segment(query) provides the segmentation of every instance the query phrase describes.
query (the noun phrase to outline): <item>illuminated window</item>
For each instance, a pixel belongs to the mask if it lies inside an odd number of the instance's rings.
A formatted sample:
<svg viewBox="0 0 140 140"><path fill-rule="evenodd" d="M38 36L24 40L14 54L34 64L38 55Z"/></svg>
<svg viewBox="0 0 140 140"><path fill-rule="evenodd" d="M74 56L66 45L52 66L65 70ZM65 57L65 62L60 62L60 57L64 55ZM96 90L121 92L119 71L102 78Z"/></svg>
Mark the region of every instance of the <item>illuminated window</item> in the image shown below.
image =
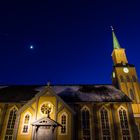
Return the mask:
<svg viewBox="0 0 140 140"><path fill-rule="evenodd" d="M61 125L60 134L62 135L66 135L67 133L67 126L68 122L67 113L64 112L60 117L60 121Z"/></svg>
<svg viewBox="0 0 140 140"><path fill-rule="evenodd" d="M126 77L127 82L130 82L130 79L128 75Z"/></svg>
<svg viewBox="0 0 140 140"><path fill-rule="evenodd" d="M132 76L133 82L137 82L137 79L134 75Z"/></svg>
<svg viewBox="0 0 140 140"><path fill-rule="evenodd" d="M82 126L82 139L85 140L90 140L91 139L90 128L90 113L88 108L86 107L84 107L81 112Z"/></svg>
<svg viewBox="0 0 140 140"><path fill-rule="evenodd" d="M120 81L123 82L124 82L124 79L122 75L120 75Z"/></svg>
<svg viewBox="0 0 140 140"><path fill-rule="evenodd" d="M115 78L115 72L113 72L112 76L113 74L113 78Z"/></svg>
<svg viewBox="0 0 140 140"><path fill-rule="evenodd" d="M102 108L100 111L101 124L102 132L102 139L105 140L111 140L110 127L109 119L108 112L105 108Z"/></svg>
<svg viewBox="0 0 140 140"><path fill-rule="evenodd" d="M53 109L53 104L49 102L46 102L42 104L41 107L41 113L44 114L48 114L52 113Z"/></svg>
<svg viewBox="0 0 140 140"><path fill-rule="evenodd" d="M132 89L130 89L130 96L131 100L134 100L134 93Z"/></svg>
<svg viewBox="0 0 140 140"><path fill-rule="evenodd" d="M25 134L29 132L29 128L31 116L29 113L25 115L24 120L23 126L22 133L26 133Z"/></svg>
<svg viewBox="0 0 140 140"><path fill-rule="evenodd" d="M5 140L12 140L13 138L13 132L16 118L17 107L16 109L15 107L11 109L9 113L9 119L8 120L6 132L5 136Z"/></svg>
<svg viewBox="0 0 140 140"><path fill-rule="evenodd" d="M121 107L118 112L119 114L120 123L122 136L123 138L123 140L131 140L129 127L127 113L125 109Z"/></svg>

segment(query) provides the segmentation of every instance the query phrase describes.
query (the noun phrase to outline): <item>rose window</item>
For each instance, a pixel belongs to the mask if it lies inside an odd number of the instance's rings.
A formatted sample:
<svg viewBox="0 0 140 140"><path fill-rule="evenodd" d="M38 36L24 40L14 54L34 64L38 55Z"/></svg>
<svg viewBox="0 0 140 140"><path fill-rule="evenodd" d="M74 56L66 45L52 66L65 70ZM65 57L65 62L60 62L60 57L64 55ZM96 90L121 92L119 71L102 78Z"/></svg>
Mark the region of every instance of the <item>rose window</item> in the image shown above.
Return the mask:
<svg viewBox="0 0 140 140"><path fill-rule="evenodd" d="M48 115L52 112L53 106L50 102L48 102L44 103L41 107L41 113L43 114L47 114Z"/></svg>

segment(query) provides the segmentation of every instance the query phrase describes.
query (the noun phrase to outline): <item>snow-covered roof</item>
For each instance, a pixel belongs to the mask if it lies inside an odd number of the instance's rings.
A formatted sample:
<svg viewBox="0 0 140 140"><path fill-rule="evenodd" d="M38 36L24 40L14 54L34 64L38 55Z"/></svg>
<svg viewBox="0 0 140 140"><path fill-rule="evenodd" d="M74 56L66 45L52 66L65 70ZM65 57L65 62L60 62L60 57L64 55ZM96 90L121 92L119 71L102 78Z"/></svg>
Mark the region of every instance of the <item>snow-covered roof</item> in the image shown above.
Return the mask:
<svg viewBox="0 0 140 140"><path fill-rule="evenodd" d="M114 86L110 85L83 85L79 86L53 86L52 89L66 102L130 102L131 100L121 91L115 88Z"/></svg>
<svg viewBox="0 0 140 140"><path fill-rule="evenodd" d="M115 88L114 86L110 85L57 85L55 86L51 86L52 90L67 103L70 102L131 102L131 100L121 91ZM0 88L0 102L22 102L27 101L31 99L40 91L44 90L45 86L8 86L6 87Z"/></svg>

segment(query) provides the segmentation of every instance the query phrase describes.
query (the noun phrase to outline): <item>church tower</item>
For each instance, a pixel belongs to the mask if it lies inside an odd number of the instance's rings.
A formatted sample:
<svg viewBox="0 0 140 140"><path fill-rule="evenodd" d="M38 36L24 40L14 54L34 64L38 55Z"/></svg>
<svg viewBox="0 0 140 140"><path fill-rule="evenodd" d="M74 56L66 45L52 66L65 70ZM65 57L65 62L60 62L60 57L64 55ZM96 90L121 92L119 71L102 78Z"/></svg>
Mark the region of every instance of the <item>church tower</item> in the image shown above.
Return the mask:
<svg viewBox="0 0 140 140"><path fill-rule="evenodd" d="M113 48L112 57L114 64L113 66L112 81L114 85L115 86L119 89L123 91L133 102L135 104L140 103L140 90L138 78L136 70L134 65L128 63L127 57L126 56L125 49L121 47L116 36L114 32L114 30L112 27L113 44Z"/></svg>

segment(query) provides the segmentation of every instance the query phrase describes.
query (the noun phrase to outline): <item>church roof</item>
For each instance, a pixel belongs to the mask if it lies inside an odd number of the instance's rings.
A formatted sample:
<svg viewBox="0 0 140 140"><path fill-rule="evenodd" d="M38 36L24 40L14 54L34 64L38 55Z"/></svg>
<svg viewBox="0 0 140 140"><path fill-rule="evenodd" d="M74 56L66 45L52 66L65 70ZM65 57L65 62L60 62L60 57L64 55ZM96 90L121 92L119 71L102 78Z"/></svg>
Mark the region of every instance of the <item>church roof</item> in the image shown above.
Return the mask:
<svg viewBox="0 0 140 140"><path fill-rule="evenodd" d="M111 85L61 85L59 86L51 86L52 90L60 97L66 102L131 102L131 100L122 92ZM1 88L0 89L0 102L25 102L31 99L40 91L44 90L45 86L9 86Z"/></svg>
<svg viewBox="0 0 140 140"><path fill-rule="evenodd" d="M37 91L34 89L38 86L1 86L0 91L0 102L24 102L29 100L33 97L35 96L38 91Z"/></svg>
<svg viewBox="0 0 140 140"><path fill-rule="evenodd" d="M53 88L58 95L59 96L66 102L130 102L131 100L123 93L119 90L114 87L115 86L109 85L82 85L80 86L54 86Z"/></svg>

